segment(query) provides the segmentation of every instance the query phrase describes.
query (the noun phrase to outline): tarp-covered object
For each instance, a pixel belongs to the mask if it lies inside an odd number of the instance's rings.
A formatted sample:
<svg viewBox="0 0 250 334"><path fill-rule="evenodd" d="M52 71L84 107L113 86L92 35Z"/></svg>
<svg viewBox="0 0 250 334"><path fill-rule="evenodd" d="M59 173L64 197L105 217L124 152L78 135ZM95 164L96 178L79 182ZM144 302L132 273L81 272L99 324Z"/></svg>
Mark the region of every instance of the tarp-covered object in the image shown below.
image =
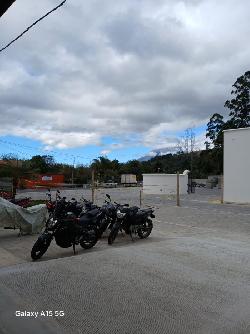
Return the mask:
<svg viewBox="0 0 250 334"><path fill-rule="evenodd" d="M0 227L13 227L20 229L21 232L28 233L36 233L40 232L45 223L47 215L47 209L46 205L42 204L34 206L27 208L23 208L8 201L0 197Z"/></svg>

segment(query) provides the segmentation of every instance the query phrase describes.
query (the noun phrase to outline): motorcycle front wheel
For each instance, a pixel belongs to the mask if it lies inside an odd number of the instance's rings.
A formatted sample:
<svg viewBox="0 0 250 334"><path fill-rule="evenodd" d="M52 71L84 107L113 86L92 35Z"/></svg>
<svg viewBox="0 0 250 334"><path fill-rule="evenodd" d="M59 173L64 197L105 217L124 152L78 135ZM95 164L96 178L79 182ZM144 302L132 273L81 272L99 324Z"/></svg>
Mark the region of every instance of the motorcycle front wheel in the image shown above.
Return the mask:
<svg viewBox="0 0 250 334"><path fill-rule="evenodd" d="M106 230L109 224L109 222L110 221L104 220L100 222L99 228L97 234L98 234L98 238L101 238L103 234Z"/></svg>
<svg viewBox="0 0 250 334"><path fill-rule="evenodd" d="M144 239L148 237L151 233L153 226L153 224L151 220L149 218L142 226L138 228L137 232L139 237L142 239Z"/></svg>
<svg viewBox="0 0 250 334"><path fill-rule="evenodd" d="M118 233L119 229L116 228L112 228L110 233L108 237L108 244L111 245L112 245Z"/></svg>
<svg viewBox="0 0 250 334"><path fill-rule="evenodd" d="M44 241L40 239L38 239L33 246L31 252L31 258L34 260L40 259L47 250L50 244L50 242L46 243L44 243Z"/></svg>
<svg viewBox="0 0 250 334"><path fill-rule="evenodd" d="M92 247L96 244L98 240L98 236L96 231L95 230L91 230L84 233L84 234L80 240L80 244L82 248L87 249L93 248Z"/></svg>

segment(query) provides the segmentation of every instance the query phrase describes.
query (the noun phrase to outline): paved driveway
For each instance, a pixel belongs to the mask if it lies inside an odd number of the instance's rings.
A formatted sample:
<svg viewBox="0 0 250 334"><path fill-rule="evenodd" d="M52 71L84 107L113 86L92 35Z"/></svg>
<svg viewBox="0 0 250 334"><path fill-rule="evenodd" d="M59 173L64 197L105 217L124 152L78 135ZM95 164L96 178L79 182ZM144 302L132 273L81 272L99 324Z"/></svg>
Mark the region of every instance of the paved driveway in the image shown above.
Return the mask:
<svg viewBox="0 0 250 334"><path fill-rule="evenodd" d="M175 207L172 199L155 197L144 197L144 204L155 204L157 217L152 235L148 239L132 242L128 236L119 236L113 246L108 246L105 236L92 250L86 251L78 248L78 254L73 257L71 249L62 249L53 245L39 262L30 262L29 252L36 236L25 236L17 239L16 232L0 232L0 248L5 259L0 270L0 310L5 309L3 305L9 305L5 314L1 319L7 334L20 332L21 326L29 324L33 331L77 333L163 333L183 333L250 334L250 206L214 204L219 197L219 193L201 190L194 195L183 196L181 208ZM117 189L110 192L113 197L121 201L134 202L138 199L138 189L123 191ZM15 317L14 313L17 309L36 312L53 311L53 317L40 316L35 319ZM63 311L65 315L56 317L54 311ZM99 193L100 202L103 194Z"/></svg>

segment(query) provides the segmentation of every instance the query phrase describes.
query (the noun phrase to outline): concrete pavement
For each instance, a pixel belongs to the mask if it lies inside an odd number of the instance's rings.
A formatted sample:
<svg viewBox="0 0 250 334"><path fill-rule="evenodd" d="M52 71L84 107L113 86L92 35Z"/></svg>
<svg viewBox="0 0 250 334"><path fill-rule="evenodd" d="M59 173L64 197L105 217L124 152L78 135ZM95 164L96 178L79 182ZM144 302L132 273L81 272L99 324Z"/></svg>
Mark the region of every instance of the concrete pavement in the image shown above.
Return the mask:
<svg viewBox="0 0 250 334"><path fill-rule="evenodd" d="M4 293L6 302L2 303L2 311L10 296L12 301L6 311L5 318L9 334L14 333L20 322L14 323L10 317L17 308L39 312L43 310L64 312L65 316L43 318L33 319L39 328L39 321L48 325L48 329L57 334L58 328L68 333L108 333L130 333L147 334L151 333L206 334L250 334L250 206L222 205L209 203L209 198L215 199L215 194L202 192L194 197L183 198L182 207L176 208L171 200L154 197L154 205L158 207L154 229L149 239L132 242L129 237L120 235L112 246L107 246L107 239L103 238L93 249L87 251L77 248L78 254L73 257L71 249L62 249L53 244L40 262L30 262L29 250L37 236L30 236L18 238L9 232L2 239L0 230L0 248L13 255L10 265L4 264L0 270L0 291ZM134 201L137 196L134 189L128 195L120 191L120 199ZM152 198L144 198L145 202L152 204ZM114 196L119 197L117 189Z"/></svg>

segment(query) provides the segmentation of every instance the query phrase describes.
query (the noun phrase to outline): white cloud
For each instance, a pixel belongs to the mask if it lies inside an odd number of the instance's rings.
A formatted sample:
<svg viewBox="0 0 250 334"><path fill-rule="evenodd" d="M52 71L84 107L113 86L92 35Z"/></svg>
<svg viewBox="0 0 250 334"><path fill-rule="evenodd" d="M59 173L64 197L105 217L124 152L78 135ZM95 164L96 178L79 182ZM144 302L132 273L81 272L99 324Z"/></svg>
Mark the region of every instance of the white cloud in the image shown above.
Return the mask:
<svg viewBox="0 0 250 334"><path fill-rule="evenodd" d="M110 153L112 151L108 150L102 150L100 153L100 154L105 156L106 155Z"/></svg>
<svg viewBox="0 0 250 334"><path fill-rule="evenodd" d="M0 97L1 135L10 134L40 140L46 149L55 148L68 148L87 145L100 145L104 136L119 138L120 148L129 145L143 145L155 149L173 145L176 138L174 132L204 124L214 112L226 113L223 106L237 77L249 69L250 46L248 42L250 30L248 14L250 7L250 3L245 0L236 5L232 0L191 0L179 1L127 0L119 2L113 0L101 1L77 1L69 2L38 25L21 39L1 54L0 71ZM1 41L4 45L36 19L55 5L55 0L46 0L38 4L31 0L23 0L20 4L18 0L0 20ZM119 147L107 145L103 150L109 152Z"/></svg>

